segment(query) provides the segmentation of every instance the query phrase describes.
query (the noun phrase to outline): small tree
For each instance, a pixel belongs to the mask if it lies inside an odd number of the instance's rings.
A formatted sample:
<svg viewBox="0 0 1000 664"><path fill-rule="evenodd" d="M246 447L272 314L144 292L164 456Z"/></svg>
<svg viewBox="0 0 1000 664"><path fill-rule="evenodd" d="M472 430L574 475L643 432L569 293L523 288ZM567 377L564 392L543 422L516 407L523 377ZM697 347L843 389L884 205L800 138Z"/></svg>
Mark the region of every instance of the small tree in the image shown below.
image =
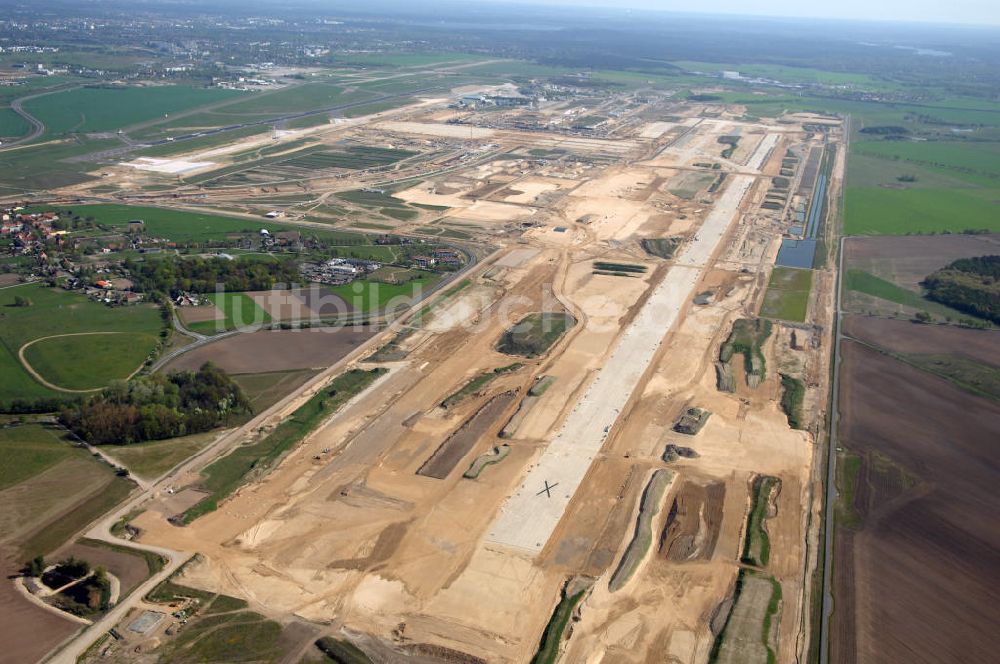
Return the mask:
<svg viewBox="0 0 1000 664"><path fill-rule="evenodd" d="M43 556L39 555L26 562L22 571L27 576L36 577L41 576L45 569L46 565Z"/></svg>
<svg viewBox="0 0 1000 664"><path fill-rule="evenodd" d="M917 323L926 324L933 322L933 316L929 313L925 311L920 311L915 314L914 319Z"/></svg>
<svg viewBox="0 0 1000 664"><path fill-rule="evenodd" d="M28 307L32 306L32 302L29 298L19 295L14 296L14 306L19 307Z"/></svg>

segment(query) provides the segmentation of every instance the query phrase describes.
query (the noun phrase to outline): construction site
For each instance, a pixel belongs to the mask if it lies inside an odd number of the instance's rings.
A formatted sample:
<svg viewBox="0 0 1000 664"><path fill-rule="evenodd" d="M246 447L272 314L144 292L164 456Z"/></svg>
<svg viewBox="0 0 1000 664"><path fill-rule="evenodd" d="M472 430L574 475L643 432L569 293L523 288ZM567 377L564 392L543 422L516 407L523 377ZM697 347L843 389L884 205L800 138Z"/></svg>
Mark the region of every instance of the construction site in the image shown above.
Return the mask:
<svg viewBox="0 0 1000 664"><path fill-rule="evenodd" d="M481 109L491 90L456 89L450 97L164 158L131 160L104 167L106 178L70 190L81 197L112 185L118 200L222 211L298 224L436 238L476 247L480 258L428 303L356 341L352 351L232 436L240 445L285 418L332 376L353 368L387 370L280 460L211 511L183 525L177 517L198 500L201 464L188 464L155 485L128 518L139 544L177 552L187 561L172 583L245 600L253 611L298 631L302 643L327 635L353 645L374 661L552 662L797 662L809 644L822 497L818 441L826 409L833 274L821 261L782 264L812 273L803 293L775 289L771 270L790 241L810 241L816 256L824 251L822 215L843 187L843 126L834 118L801 113L768 120L747 117L742 107L696 103L665 94L619 94ZM88 651L86 661L155 661L168 636L162 625ZM803 318L781 315L785 295L802 298ZM122 618L119 634L147 608L136 606ZM766 292L780 303L762 313Z"/></svg>

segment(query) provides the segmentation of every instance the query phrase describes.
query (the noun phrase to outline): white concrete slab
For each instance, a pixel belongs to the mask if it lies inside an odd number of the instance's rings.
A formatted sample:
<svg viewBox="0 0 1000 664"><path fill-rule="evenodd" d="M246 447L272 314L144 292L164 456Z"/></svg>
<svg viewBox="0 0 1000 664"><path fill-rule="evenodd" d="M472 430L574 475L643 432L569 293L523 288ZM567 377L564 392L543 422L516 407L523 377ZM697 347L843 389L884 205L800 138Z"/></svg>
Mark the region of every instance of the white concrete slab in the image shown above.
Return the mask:
<svg viewBox="0 0 1000 664"><path fill-rule="evenodd" d="M507 499L486 535L486 541L524 551L534 555L540 552L551 536L596 456L667 334L692 296L701 275L738 213L738 206L754 181L753 176L733 176L694 238L683 250L634 320L620 337L614 350L569 415L560 430L512 496ZM774 143L765 139L749 161L757 167L763 162Z"/></svg>

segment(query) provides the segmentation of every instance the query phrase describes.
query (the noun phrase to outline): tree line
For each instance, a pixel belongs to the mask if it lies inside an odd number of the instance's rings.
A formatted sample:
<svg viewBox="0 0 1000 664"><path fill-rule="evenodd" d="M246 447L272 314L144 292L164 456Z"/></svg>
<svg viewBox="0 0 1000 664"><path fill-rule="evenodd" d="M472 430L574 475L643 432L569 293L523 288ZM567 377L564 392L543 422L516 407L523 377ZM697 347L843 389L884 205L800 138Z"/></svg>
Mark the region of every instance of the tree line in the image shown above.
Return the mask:
<svg viewBox="0 0 1000 664"><path fill-rule="evenodd" d="M221 369L211 363L206 363L196 372L182 371L144 376L127 381L117 381L92 398L82 402L65 406L60 413L60 423L89 444L128 444L169 438L207 431L227 423L230 417L251 411L250 403L239 386Z"/></svg>
<svg viewBox="0 0 1000 664"><path fill-rule="evenodd" d="M145 292L161 292L175 296L182 292L214 293L220 285L228 292L268 290L278 283L291 283L299 280L299 272L294 260L263 261L243 257L232 260L220 257L206 258L195 257L176 260L168 259L145 261L126 260L122 266L127 269L136 289Z"/></svg>
<svg viewBox="0 0 1000 664"><path fill-rule="evenodd" d="M933 273L924 280L923 285L927 290L927 297L933 300L953 308L991 321L996 324L1000 324L1000 255L989 255L956 260L944 268Z"/></svg>

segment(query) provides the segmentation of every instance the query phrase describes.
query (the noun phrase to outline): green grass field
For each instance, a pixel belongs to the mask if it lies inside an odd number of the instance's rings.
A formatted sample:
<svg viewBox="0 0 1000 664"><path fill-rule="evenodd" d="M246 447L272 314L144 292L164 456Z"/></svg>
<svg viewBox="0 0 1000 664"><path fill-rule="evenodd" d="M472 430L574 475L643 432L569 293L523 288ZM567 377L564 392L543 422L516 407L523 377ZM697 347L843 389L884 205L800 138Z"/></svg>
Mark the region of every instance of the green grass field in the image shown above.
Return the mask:
<svg viewBox="0 0 1000 664"><path fill-rule="evenodd" d="M851 146L855 153L871 155L885 159L898 160L955 171L961 177L966 174L983 174L995 179L1000 177L1000 143L985 142L933 141L884 141L867 140L854 142Z"/></svg>
<svg viewBox="0 0 1000 664"><path fill-rule="evenodd" d="M921 294L902 287L863 270L851 268L847 272L844 282L845 288L849 291L861 293L920 311L922 310L940 317L950 317L956 320L968 316L964 313L923 297Z"/></svg>
<svg viewBox="0 0 1000 664"><path fill-rule="evenodd" d="M863 517L855 506L855 497L862 467L862 459L859 455L846 451L838 454L837 473L836 481L838 497L835 516L837 525L857 530L862 525Z"/></svg>
<svg viewBox="0 0 1000 664"><path fill-rule="evenodd" d="M81 528L123 500L134 487L132 481L116 476L110 466L98 461L83 448L77 447L64 437L63 429L37 424L0 427L0 490L11 490L3 494L3 508L0 512L0 540L3 546L23 559L50 553L62 545Z"/></svg>
<svg viewBox="0 0 1000 664"><path fill-rule="evenodd" d="M30 346L25 352L25 357L31 367L50 382L65 389L80 390L100 388L112 381L126 378L141 366L156 346L158 339L155 335L139 333L89 334L85 336L65 336L42 340ZM81 358L86 358L87 362L81 362Z"/></svg>
<svg viewBox="0 0 1000 664"><path fill-rule="evenodd" d="M478 54L444 52L446 53L395 53L351 54L338 57L338 62L353 65L401 67L419 67L451 63L473 62L488 59L488 57Z"/></svg>
<svg viewBox="0 0 1000 664"><path fill-rule="evenodd" d="M0 428L0 490L13 486L53 466L73 453L73 448L65 441L61 439L61 431L39 425L32 424Z"/></svg>
<svg viewBox="0 0 1000 664"><path fill-rule="evenodd" d="M92 139L84 137L79 137L74 140L61 143L39 143L0 153L0 191L21 192L60 187L87 181L94 178L86 174L95 168L94 164L83 161L67 161L70 159L93 152L120 146L120 141L113 139Z"/></svg>
<svg viewBox="0 0 1000 664"><path fill-rule="evenodd" d="M139 477L147 479L154 479L201 450L214 440L219 432L207 432L171 439L126 445L108 445L103 447L103 451L118 461Z"/></svg>
<svg viewBox="0 0 1000 664"><path fill-rule="evenodd" d="M76 205L70 208L57 208L61 214L73 213L82 217L94 217L99 224L114 227L121 232L127 230L127 221L134 219L142 219L145 223L145 232L150 236L163 238L177 242L201 242L224 239L229 234L248 232L256 233L262 228L268 228L264 223L251 220L212 214L160 208L111 204Z"/></svg>
<svg viewBox="0 0 1000 664"><path fill-rule="evenodd" d="M845 215L845 234L894 234L959 232L970 229L1000 230L1000 217L997 213L1000 196L1000 142L921 141L893 141L862 140L852 143L848 169ZM1000 123L1000 114L994 120Z"/></svg>
<svg viewBox="0 0 1000 664"><path fill-rule="evenodd" d="M18 350L28 342L48 336L88 332L125 332L134 348L90 354L107 340L93 336L66 337L53 343L41 342L28 348L26 355L34 368L49 381L61 386L60 379L76 385L99 386L99 380L125 377L137 368L154 347L162 324L159 311L153 304L113 308L90 300L81 294L51 288L38 284L27 284L0 290L0 367L3 371L3 379L0 383L0 404L14 399L59 396L59 392L52 391L35 381L24 369L17 358ZM33 302L29 307L13 307L14 299L18 294ZM120 335L108 335L109 340Z"/></svg>
<svg viewBox="0 0 1000 664"><path fill-rule="evenodd" d="M7 139L11 139L18 138L25 135L31 131L31 124L9 107L0 107L0 138Z"/></svg>
<svg viewBox="0 0 1000 664"><path fill-rule="evenodd" d="M427 272L420 272L421 276L402 284L389 284L363 280L359 280L352 283L333 287L329 289L335 294L343 298L354 310L366 313L388 308L393 309L411 306L413 301L421 292L425 291L435 284L442 277L438 274Z"/></svg>
<svg viewBox="0 0 1000 664"><path fill-rule="evenodd" d="M868 75L849 72L833 72L812 68L765 64L726 64L692 61L675 61L670 63L685 70L713 73L723 70L738 71L743 75L765 77L787 83L842 85L856 85L868 88L885 86L886 84Z"/></svg>
<svg viewBox="0 0 1000 664"><path fill-rule="evenodd" d="M220 294L211 294L207 296L223 313L224 319L217 321L204 321L190 324L186 326L193 331L204 334L215 334L223 331L263 325L271 322L271 316L248 295L242 292L228 292Z"/></svg>
<svg viewBox="0 0 1000 664"><path fill-rule="evenodd" d="M56 136L72 132L107 132L163 117L168 114L186 110L240 96L245 93L219 89L196 88L189 86L172 85L160 86L116 88L106 87L72 89L25 102L25 110L46 124L46 136Z"/></svg>
<svg viewBox="0 0 1000 664"><path fill-rule="evenodd" d="M325 83L311 83L285 88L279 91L257 94L244 101L224 106L224 113L231 115L272 115L289 114L330 107L375 97L370 93L361 90L350 93L344 93L343 88Z"/></svg>
<svg viewBox="0 0 1000 664"><path fill-rule="evenodd" d="M257 413L262 412L314 376L318 371L311 369L270 372L248 374L235 374L230 377L239 385L250 402L253 411Z"/></svg>
<svg viewBox="0 0 1000 664"><path fill-rule="evenodd" d="M873 234L898 235L921 233L960 232L970 229L1000 231L1000 210L996 201L1000 199L1000 189L942 188L925 188L897 189L848 186L846 193L844 234L853 235Z"/></svg>
<svg viewBox="0 0 1000 664"><path fill-rule="evenodd" d="M772 273L760 312L761 316L799 322L803 322L806 318L812 282L812 270L804 269L776 266Z"/></svg>
<svg viewBox="0 0 1000 664"><path fill-rule="evenodd" d="M282 661L286 654L286 647L280 641L283 629L280 624L254 612L241 611L234 613L222 613L198 617L184 628L176 638L169 641L163 646L160 660L180 664L193 664L203 662L253 662L257 664L268 664Z"/></svg>
<svg viewBox="0 0 1000 664"><path fill-rule="evenodd" d="M416 101L416 97L401 97L399 98L367 104L343 110L344 117L353 118L379 113L408 105Z"/></svg>
<svg viewBox="0 0 1000 664"><path fill-rule="evenodd" d="M258 233L262 228L275 229L277 224L210 213L152 207L111 204L93 204L59 208L46 207L45 210L55 210L64 216L77 215L85 218L93 216L97 223L111 227L120 232L127 231L127 221L141 218L145 223L145 231L147 235L177 242L204 242L222 240L231 235L243 233ZM356 243L365 241L366 235L359 233L307 229L303 235L314 235L334 244L343 244L352 246Z"/></svg>

